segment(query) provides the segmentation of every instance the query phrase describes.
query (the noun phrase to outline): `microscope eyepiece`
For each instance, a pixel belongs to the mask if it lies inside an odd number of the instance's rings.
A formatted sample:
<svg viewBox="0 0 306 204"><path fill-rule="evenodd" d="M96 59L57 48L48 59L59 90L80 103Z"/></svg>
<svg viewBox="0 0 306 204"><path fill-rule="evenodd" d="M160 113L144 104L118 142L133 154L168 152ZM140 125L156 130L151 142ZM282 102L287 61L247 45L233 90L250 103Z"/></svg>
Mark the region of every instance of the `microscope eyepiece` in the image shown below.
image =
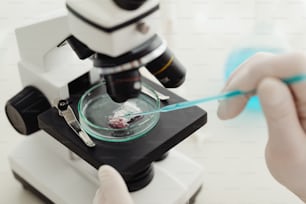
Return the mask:
<svg viewBox="0 0 306 204"><path fill-rule="evenodd" d="M185 80L186 73L186 69L184 67L175 57L169 49L167 49L162 55L146 65L146 67L163 85L167 88L176 88L180 86Z"/></svg>
<svg viewBox="0 0 306 204"><path fill-rule="evenodd" d="M123 9L128 10L135 10L137 9L144 4L146 0L114 0L114 1L117 5Z"/></svg>

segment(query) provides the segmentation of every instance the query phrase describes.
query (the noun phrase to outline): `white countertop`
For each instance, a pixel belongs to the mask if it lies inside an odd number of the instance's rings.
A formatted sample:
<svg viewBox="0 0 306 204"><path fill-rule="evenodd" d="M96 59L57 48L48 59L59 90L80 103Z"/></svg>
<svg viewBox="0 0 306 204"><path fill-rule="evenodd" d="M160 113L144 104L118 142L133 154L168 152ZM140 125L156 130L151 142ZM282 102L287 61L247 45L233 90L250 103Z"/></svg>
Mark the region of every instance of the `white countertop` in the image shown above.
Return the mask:
<svg viewBox="0 0 306 204"><path fill-rule="evenodd" d="M177 148L203 165L205 172L203 176L204 186L197 203L218 204L283 204L302 203L291 193L277 183L270 175L265 165L264 150L267 137L264 119L260 113L246 111L237 119L227 122L219 121L216 116L217 103L211 103L206 105L200 105L203 109L207 110L209 115L208 124L187 140L181 143ZM185 85L175 91L184 97L191 99L219 92L223 84L223 69L226 58L235 45L252 27L254 20L254 5L252 0L163 0L163 18L162 27L165 38L169 41L169 45L188 70L188 76ZM39 200L23 189L13 177L8 164L7 157L9 152L17 143L23 139L10 125L5 116L4 109L6 101L21 89L17 68L18 54L13 33L13 28L29 20L38 19L41 14L64 6L64 0L30 0L24 1L0 0L0 7L0 100L0 125L1 129L0 144L0 203L16 204L41 203ZM281 30L287 38L289 43L293 48L306 50L306 23L305 18L306 14L305 1L301 0L291 1L287 0L282 3L279 13L272 13L275 20L281 23ZM269 6L271 0L258 1L258 3Z"/></svg>

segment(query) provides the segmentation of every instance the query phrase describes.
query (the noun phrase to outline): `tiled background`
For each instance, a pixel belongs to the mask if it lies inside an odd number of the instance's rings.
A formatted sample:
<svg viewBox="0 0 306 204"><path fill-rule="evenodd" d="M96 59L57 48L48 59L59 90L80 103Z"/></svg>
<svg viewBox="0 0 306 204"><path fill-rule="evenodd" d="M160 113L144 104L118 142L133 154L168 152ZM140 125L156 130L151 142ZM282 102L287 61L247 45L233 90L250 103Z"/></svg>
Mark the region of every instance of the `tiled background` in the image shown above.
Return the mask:
<svg viewBox="0 0 306 204"><path fill-rule="evenodd" d="M254 21L259 18L256 10L273 21L279 23L277 29L285 41L279 44L285 44L293 49L306 49L306 1L298 0L162 0L161 31L172 49L188 69L188 76L185 85L175 91L186 98L191 99L219 92L223 85L224 64L229 53L245 40L254 27ZM264 150L267 137L264 119L260 113L252 111L246 111L237 119L227 122L219 121L216 116L217 102L200 106L209 112L209 123L189 139L179 145L178 149L201 163L205 169L203 190L199 196L197 203L218 204L295 204L302 203L296 197L281 186L271 177L265 165L264 156ZM0 125L1 129L0 144L0 203L11 204L42 203L27 192L13 179L7 160L8 152L24 138L15 132L6 119L3 108L7 100L21 89L17 69L18 54L13 33L14 28L31 20L39 19L41 15L53 10L64 6L64 0L0 0L0 108ZM248 38L250 42L255 40Z"/></svg>

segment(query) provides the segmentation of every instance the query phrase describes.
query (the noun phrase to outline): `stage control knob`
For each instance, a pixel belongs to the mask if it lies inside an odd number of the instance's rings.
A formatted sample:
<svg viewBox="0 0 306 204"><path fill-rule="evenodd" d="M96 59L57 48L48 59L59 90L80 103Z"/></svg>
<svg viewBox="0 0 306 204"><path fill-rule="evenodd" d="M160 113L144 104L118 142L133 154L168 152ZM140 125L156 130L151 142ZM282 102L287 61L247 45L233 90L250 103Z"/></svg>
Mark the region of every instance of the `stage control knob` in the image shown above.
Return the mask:
<svg viewBox="0 0 306 204"><path fill-rule="evenodd" d="M52 107L46 97L37 89L31 86L26 87L7 102L5 108L6 114L8 119L13 127L20 133L24 135L29 135L39 130L37 116Z"/></svg>

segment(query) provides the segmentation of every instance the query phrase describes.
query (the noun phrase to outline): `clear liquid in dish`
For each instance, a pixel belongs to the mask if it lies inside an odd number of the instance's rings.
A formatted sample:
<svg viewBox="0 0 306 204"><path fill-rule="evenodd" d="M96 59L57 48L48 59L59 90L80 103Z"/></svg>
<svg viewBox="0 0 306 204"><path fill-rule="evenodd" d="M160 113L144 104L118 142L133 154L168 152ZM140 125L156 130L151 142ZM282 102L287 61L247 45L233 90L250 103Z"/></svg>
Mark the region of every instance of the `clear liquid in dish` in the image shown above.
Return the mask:
<svg viewBox="0 0 306 204"><path fill-rule="evenodd" d="M101 83L93 87L83 94L78 104L79 118L82 129L88 133L92 137L101 141L114 142L126 142L145 136L151 129L155 127L159 120L160 114L158 113L143 116L139 116L138 113L153 111L160 108L160 102L158 97L152 88L148 88L151 94L149 95L142 93L136 98L130 99L124 103L117 103L112 100L107 93L106 87L104 83ZM145 83L144 86L148 86Z"/></svg>

